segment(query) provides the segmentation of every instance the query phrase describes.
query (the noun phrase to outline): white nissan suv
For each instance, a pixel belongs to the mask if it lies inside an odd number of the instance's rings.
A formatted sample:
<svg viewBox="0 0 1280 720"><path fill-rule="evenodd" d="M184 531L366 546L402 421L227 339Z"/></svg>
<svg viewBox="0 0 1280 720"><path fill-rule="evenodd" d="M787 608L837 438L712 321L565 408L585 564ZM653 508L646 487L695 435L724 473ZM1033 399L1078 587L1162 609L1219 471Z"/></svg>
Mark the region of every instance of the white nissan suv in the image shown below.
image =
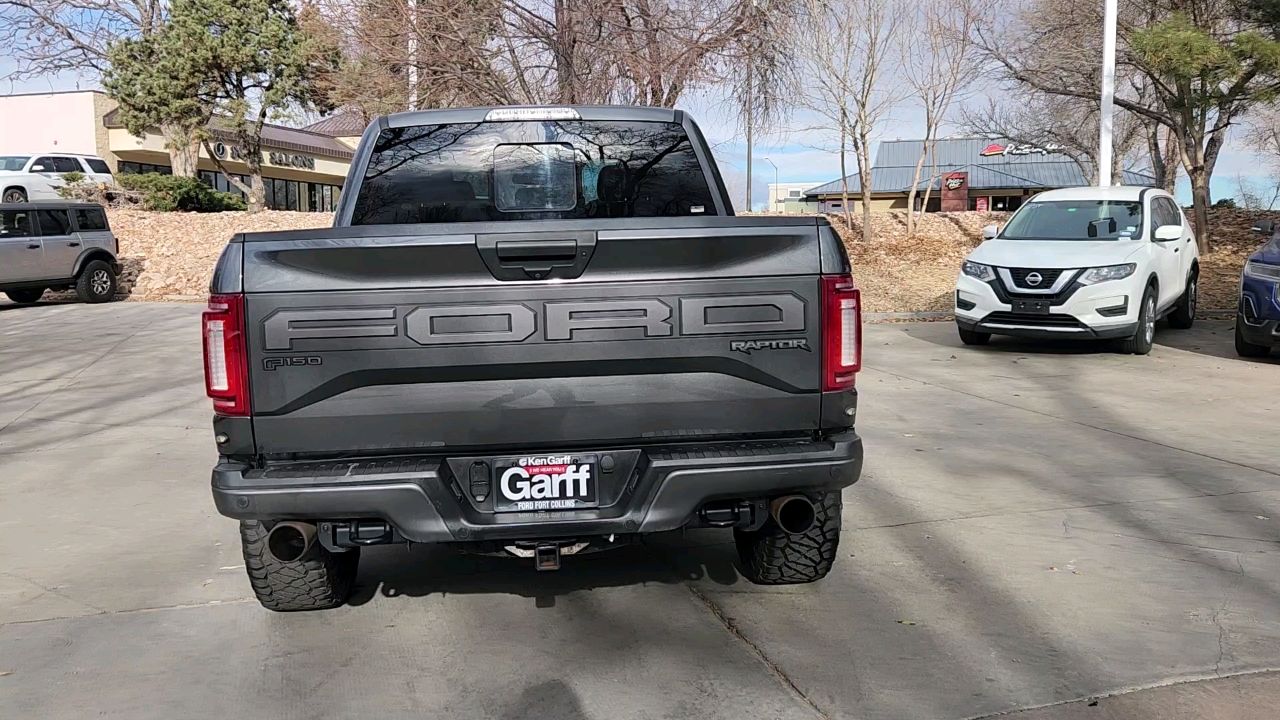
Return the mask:
<svg viewBox="0 0 1280 720"><path fill-rule="evenodd" d="M1115 339L1121 352L1145 354L1151 350L1156 320L1166 316L1172 328L1190 328L1195 318L1199 252L1189 225L1172 196L1160 189L1133 187L1086 187L1051 191L1034 196L1015 213L1002 230L993 225L984 229L985 241L966 258L956 284L955 315L961 340L968 345L985 345L993 334L1035 338L1078 338Z"/></svg>

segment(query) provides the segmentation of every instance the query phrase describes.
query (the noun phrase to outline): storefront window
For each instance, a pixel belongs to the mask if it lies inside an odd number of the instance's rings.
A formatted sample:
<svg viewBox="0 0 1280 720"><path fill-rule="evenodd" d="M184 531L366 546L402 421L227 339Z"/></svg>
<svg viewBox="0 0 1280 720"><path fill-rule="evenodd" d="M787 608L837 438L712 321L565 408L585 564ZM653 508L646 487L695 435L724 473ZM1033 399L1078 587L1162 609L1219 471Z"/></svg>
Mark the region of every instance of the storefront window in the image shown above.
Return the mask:
<svg viewBox="0 0 1280 720"><path fill-rule="evenodd" d="M155 173L167 175L173 174L170 166L122 161L118 163L119 174L140 174Z"/></svg>

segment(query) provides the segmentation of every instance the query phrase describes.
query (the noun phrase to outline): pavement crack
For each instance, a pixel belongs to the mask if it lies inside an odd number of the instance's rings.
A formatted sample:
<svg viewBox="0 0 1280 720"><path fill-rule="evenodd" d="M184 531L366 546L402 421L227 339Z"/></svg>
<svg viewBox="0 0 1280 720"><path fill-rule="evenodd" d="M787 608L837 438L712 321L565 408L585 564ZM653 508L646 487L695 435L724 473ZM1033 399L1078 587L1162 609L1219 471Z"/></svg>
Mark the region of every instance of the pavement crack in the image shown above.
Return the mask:
<svg viewBox="0 0 1280 720"><path fill-rule="evenodd" d="M1227 647L1227 631L1221 620L1222 613L1227 612L1232 593L1238 585L1247 575L1238 551L1234 556L1239 568L1238 577L1224 592L1222 603L1214 612L1212 622L1218 629L1218 653L1214 667L1214 672L1217 677L1222 678L1221 667L1224 660Z"/></svg>
<svg viewBox="0 0 1280 720"><path fill-rule="evenodd" d="M81 605L95 611L96 615L108 612L104 609L91 604L82 600L77 599L60 592L55 588L46 586L30 578L6 571L0 574L29 584L39 589L45 593L55 596L76 604Z"/></svg>
<svg viewBox="0 0 1280 720"><path fill-rule="evenodd" d="M77 600L73 601L93 608L97 612L80 615L62 615L24 620L17 620L6 622L0 622L0 628L16 625L28 625L65 620L132 614L173 610L182 610L197 609L227 605L233 605L256 602L256 598L247 597L222 600L213 600L196 603L185 603L114 610L95 608Z"/></svg>
<svg viewBox="0 0 1280 720"><path fill-rule="evenodd" d="M734 621L725 615L722 609L709 598L694 587L686 584L686 587L694 597L704 605L707 609L723 626L728 632L740 641L765 665L772 675L822 720L830 720L829 716L811 699L796 684L777 663L770 659L758 645L743 634Z"/></svg>

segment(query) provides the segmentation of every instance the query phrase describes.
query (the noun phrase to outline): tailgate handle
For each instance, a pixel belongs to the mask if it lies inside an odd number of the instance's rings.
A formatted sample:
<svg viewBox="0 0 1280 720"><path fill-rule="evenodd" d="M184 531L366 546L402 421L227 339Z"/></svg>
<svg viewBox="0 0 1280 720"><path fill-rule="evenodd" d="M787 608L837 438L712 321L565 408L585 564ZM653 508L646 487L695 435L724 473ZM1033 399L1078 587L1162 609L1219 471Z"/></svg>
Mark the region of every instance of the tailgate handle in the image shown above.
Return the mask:
<svg viewBox="0 0 1280 720"><path fill-rule="evenodd" d="M557 241L503 241L496 244L497 258L505 263L516 264L526 267L532 265L546 266L550 264L572 263L577 259L578 245L575 240L559 240Z"/></svg>
<svg viewBox="0 0 1280 720"><path fill-rule="evenodd" d="M527 230L523 231L476 235L476 247L483 261L495 279L502 281L523 281L568 280L580 277L591 260L597 240L595 230L562 230L548 231Z"/></svg>

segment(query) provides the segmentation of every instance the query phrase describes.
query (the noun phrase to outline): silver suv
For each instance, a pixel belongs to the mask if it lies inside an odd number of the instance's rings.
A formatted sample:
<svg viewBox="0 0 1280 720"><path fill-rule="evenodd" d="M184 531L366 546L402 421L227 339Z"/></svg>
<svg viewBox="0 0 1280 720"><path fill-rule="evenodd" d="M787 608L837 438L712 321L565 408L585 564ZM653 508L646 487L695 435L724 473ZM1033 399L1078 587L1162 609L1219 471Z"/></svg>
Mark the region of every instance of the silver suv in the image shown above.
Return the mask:
<svg viewBox="0 0 1280 720"><path fill-rule="evenodd" d="M74 289L81 300L88 303L108 302L115 296L120 268L117 258L118 242L109 229L106 213L100 205L68 202L0 203L0 288L14 303L27 304L37 302L46 289L63 290Z"/></svg>

